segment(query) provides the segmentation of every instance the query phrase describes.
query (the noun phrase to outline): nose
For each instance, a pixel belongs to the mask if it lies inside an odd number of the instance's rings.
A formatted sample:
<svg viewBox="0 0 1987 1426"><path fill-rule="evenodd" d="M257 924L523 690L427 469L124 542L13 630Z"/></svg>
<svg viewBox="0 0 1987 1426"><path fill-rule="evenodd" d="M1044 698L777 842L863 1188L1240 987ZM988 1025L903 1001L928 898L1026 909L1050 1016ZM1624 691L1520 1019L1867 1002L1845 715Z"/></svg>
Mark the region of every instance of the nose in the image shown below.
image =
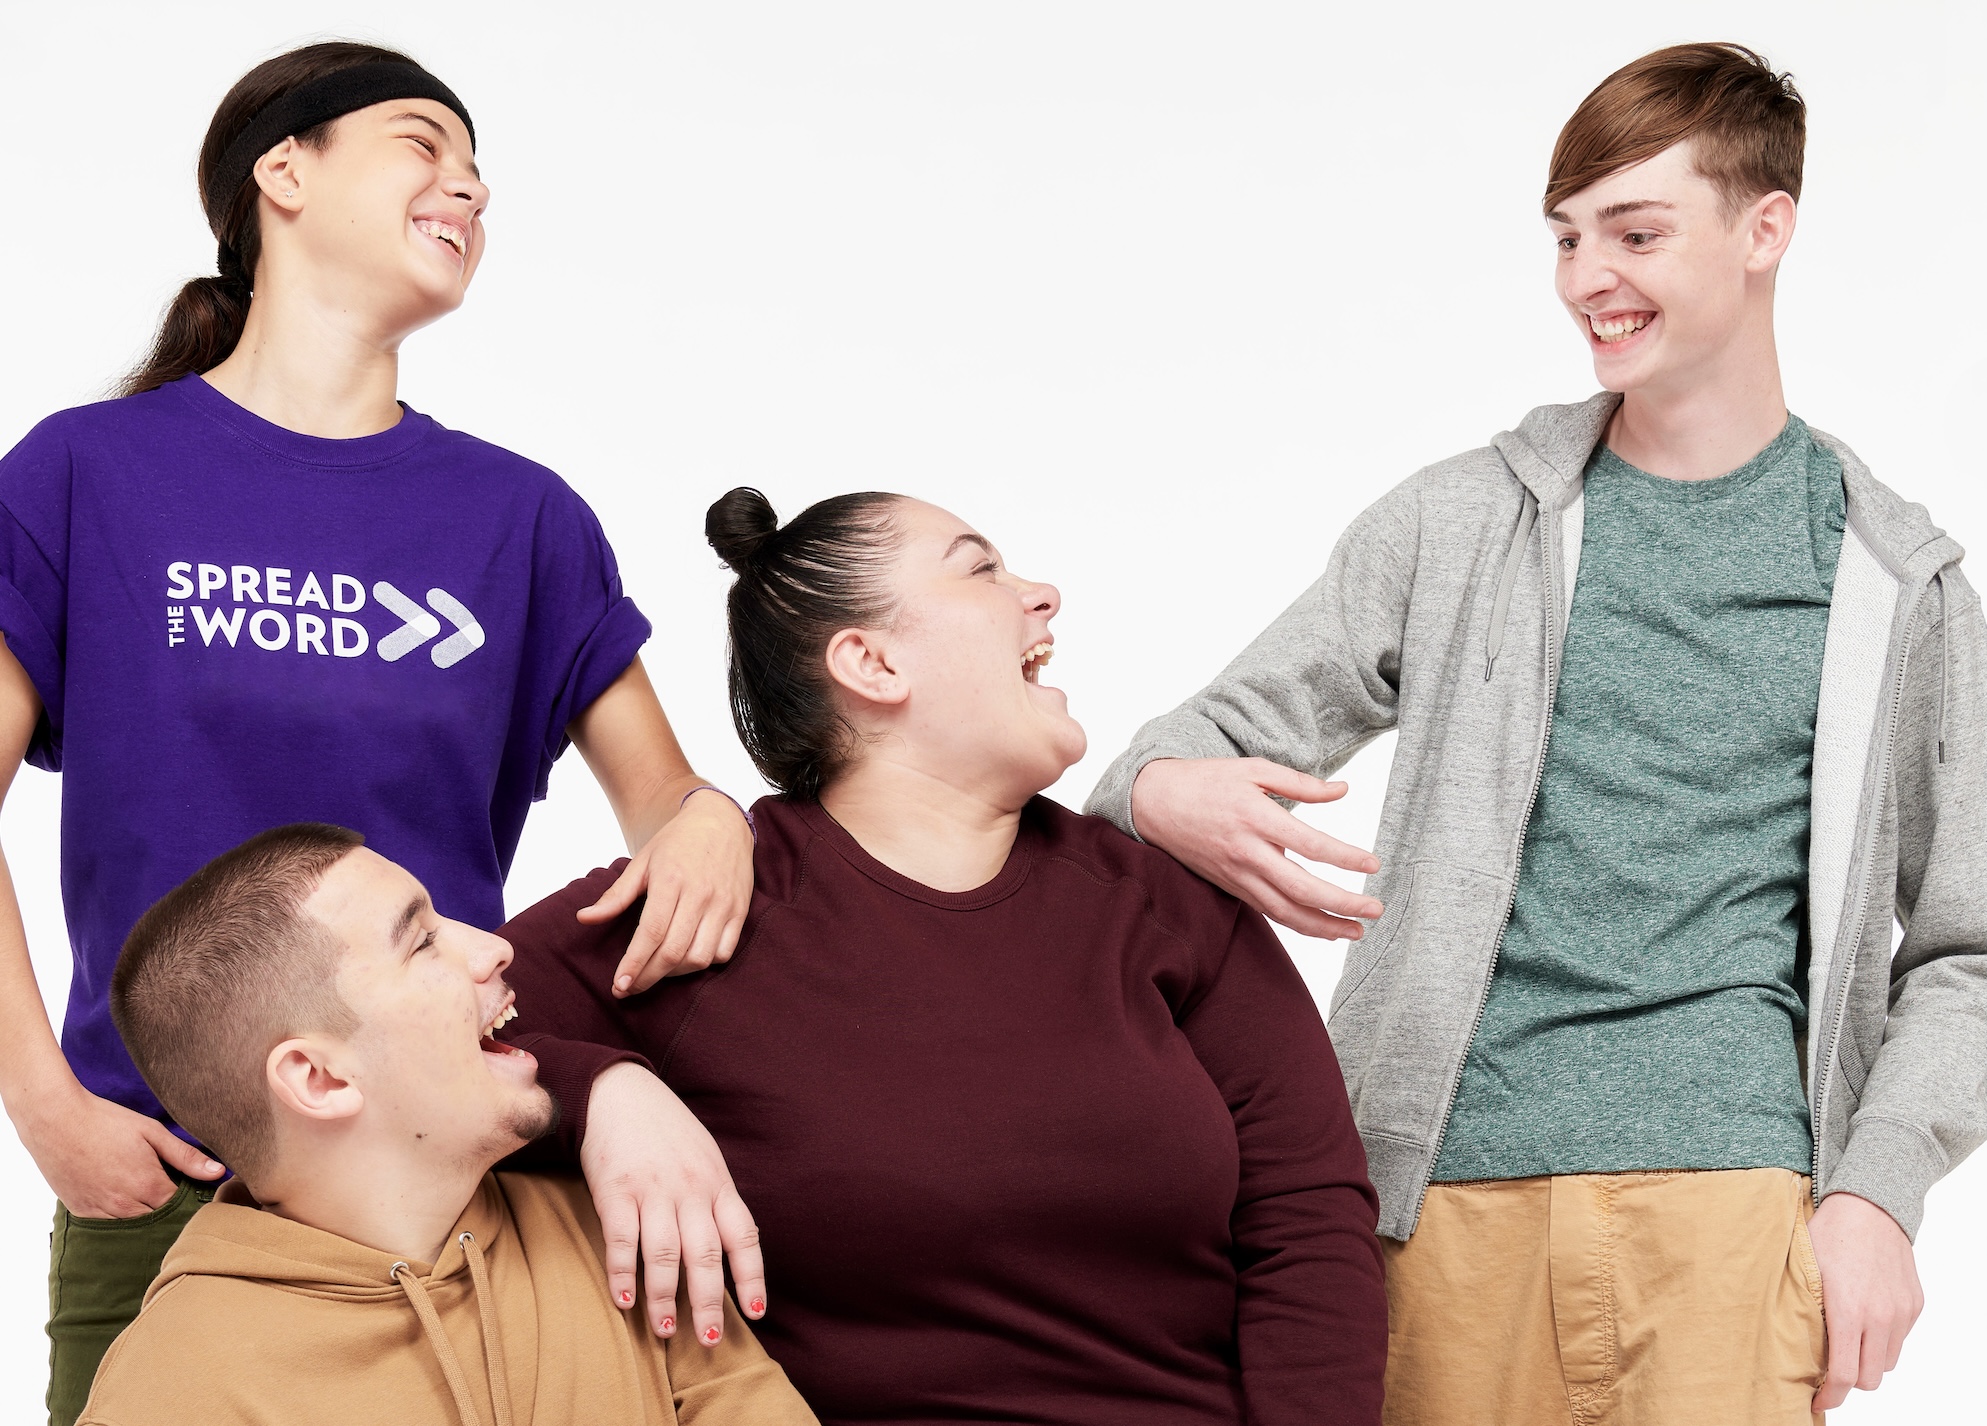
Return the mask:
<svg viewBox="0 0 1987 1426"><path fill-rule="evenodd" d="M460 170L446 177L443 184L445 190L450 196L468 203L472 210L472 216L480 216L488 206L490 195L489 187L480 179L466 170Z"/></svg>
<svg viewBox="0 0 1987 1426"><path fill-rule="evenodd" d="M473 978L480 984L499 976L514 959L514 951L510 943L493 934L464 926L459 928L468 939L466 950L466 960Z"/></svg>
<svg viewBox="0 0 1987 1426"><path fill-rule="evenodd" d="M1565 300L1575 303L1590 303L1605 294L1618 284L1618 274L1599 243L1582 243L1561 261L1559 276L1561 290Z"/></svg>
<svg viewBox="0 0 1987 1426"><path fill-rule="evenodd" d="M1060 609L1061 597L1058 588L1045 582L1024 581L1020 591L1026 608L1031 615L1036 615L1046 620L1053 619Z"/></svg>

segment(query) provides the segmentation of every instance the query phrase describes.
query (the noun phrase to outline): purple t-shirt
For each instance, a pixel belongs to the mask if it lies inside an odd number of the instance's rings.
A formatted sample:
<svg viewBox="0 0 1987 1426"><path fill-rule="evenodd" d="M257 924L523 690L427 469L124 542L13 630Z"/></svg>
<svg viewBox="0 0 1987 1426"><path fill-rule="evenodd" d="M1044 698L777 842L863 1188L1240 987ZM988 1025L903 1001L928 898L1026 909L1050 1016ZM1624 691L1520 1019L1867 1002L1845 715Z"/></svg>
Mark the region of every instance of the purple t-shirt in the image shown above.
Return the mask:
<svg viewBox="0 0 1987 1426"><path fill-rule="evenodd" d="M216 854L273 825L308 819L350 826L424 882L442 914L488 928L503 922L502 886L530 803L543 795L568 724L631 664L651 627L622 589L614 556L590 508L550 470L407 410L392 430L348 441L310 437L264 422L194 376L155 391L55 414L0 460L0 634L34 682L46 711L27 760L63 774L61 881L75 967L61 1043L73 1070L94 1094L164 1117L124 1050L108 1012L108 985L125 935L152 903Z"/></svg>

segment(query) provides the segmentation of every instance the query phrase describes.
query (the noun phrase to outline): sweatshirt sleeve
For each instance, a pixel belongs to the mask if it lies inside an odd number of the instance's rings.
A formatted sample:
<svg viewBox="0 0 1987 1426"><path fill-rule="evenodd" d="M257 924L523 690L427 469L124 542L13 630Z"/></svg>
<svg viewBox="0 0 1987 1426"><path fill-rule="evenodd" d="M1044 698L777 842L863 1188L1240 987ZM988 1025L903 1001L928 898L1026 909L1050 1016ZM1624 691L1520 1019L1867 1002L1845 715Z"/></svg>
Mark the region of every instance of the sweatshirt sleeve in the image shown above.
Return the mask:
<svg viewBox="0 0 1987 1426"><path fill-rule="evenodd" d="M1181 1029L1233 1114L1240 1156L1239 1188L1231 1225L1238 1282L1237 1331L1246 1420L1253 1426L1372 1426L1379 1422L1387 1336L1387 1313L1381 1253L1376 1234L1378 1206L1335 1054L1311 994L1267 923L1259 915L1223 898L1234 909L1228 944L1206 989L1180 1020Z"/></svg>
<svg viewBox="0 0 1987 1426"><path fill-rule="evenodd" d="M765 1352L727 1292L723 1302L723 1336L715 1348L702 1345L691 1332L680 1332L666 1341L665 1352L670 1390L680 1426L818 1426L816 1417L782 1370ZM679 1287L678 1320L688 1323L691 1309L686 1287Z"/></svg>
<svg viewBox="0 0 1987 1426"><path fill-rule="evenodd" d="M1208 685L1177 708L1146 723L1103 775L1084 808L1137 837L1131 814L1131 787L1145 764L1161 758L1261 757L1313 775L1328 775L1395 722L1401 656L1418 530L1415 489L1410 481L1362 513L1337 543L1325 573Z"/></svg>
<svg viewBox="0 0 1987 1426"><path fill-rule="evenodd" d="M1891 960L1888 1013L1855 1111L1843 1152L1820 1186L1824 1194L1848 1191L1879 1205L1915 1238L1929 1188L1987 1138L1987 889L1987 630L1978 596L1956 568L1947 569L1945 591L1931 590L1906 668L1896 739L1896 783L1888 822L1897 841L1896 915L1905 932ZM1869 935L1865 941L1880 955L1889 936Z"/></svg>
<svg viewBox="0 0 1987 1426"><path fill-rule="evenodd" d="M523 911L497 931L515 951L505 976L515 991L518 1017L497 1037L532 1054L539 1062L539 1081L560 1109L554 1134L512 1157L511 1167L577 1167L585 1134L587 1106L594 1077L614 1063L633 1062L654 1070L640 1049L638 1033L610 991L613 972L639 921L641 902L610 923L591 925L577 921L576 911L597 901L626 864L625 859L577 881Z"/></svg>

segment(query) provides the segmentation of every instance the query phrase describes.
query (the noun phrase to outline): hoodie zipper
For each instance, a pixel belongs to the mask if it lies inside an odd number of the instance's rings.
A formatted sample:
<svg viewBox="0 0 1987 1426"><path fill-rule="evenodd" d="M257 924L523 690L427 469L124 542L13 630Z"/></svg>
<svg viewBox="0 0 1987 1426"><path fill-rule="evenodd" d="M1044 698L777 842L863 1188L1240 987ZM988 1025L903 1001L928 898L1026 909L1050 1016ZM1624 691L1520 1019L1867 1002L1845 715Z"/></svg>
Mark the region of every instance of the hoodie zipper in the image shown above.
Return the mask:
<svg viewBox="0 0 1987 1426"><path fill-rule="evenodd" d="M1510 888L1477 1001L1471 1029L1447 1089L1443 1117L1416 1194L1415 1215L1416 1224L1443 1145L1466 1060L1484 1018L1489 991L1515 904L1529 824L1542 783L1543 771L1550 744L1556 698L1560 608L1555 579L1551 532L1563 518L1564 511L1554 511L1548 520L1542 512L1539 521L1545 617L1548 621L1545 644L1545 708L1538 748L1520 826Z"/></svg>
<svg viewBox="0 0 1987 1426"><path fill-rule="evenodd" d="M1835 1011L1823 1039L1817 1042L1819 1064L1811 1067L1814 1089L1811 1105L1811 1196L1818 1207L1821 1200L1820 1163L1833 1061L1846 1020L1849 987L1853 979L1856 956L1866 925L1870 900L1869 869L1865 855L1857 890L1854 914L1837 937L1837 952L1843 967L1832 975L1835 983L1828 990L1836 996ZM1927 589L1921 585L1906 612L1888 709L1883 727L1882 779L1889 778L1916 620ZM1875 805L1865 808L1865 825L1859 831L1859 843L1867 839L1868 819L1878 815Z"/></svg>

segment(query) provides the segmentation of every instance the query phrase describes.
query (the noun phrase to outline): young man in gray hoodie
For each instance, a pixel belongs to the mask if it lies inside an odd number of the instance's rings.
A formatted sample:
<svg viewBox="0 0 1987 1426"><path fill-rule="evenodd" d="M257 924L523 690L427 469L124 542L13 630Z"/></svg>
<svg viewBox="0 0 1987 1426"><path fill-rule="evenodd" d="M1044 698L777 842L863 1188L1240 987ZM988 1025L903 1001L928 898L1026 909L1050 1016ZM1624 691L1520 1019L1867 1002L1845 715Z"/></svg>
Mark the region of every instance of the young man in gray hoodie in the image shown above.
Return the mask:
<svg viewBox="0 0 1987 1426"><path fill-rule="evenodd" d="M1329 1021L1381 1199L1390 1277L1389 1422L1796 1422L1881 1383L1922 1304L1911 1249L1928 1188L1987 1135L1987 629L1953 541L1836 442L1786 412L1773 337L1773 277L1795 229L1805 105L1785 76L1736 45L1689 45L1646 55L1597 87L1560 134L1543 207L1559 250L1557 292L1588 344L1604 391L1582 405L1539 408L1489 445L1416 473L1355 520L1320 579L1205 690L1140 730L1088 805L1298 931L1353 939ZM1307 827L1271 800L1330 802L1344 786L1319 782L1386 729L1399 733L1375 857ZM1286 852L1370 874L1365 896L1310 876Z"/></svg>

